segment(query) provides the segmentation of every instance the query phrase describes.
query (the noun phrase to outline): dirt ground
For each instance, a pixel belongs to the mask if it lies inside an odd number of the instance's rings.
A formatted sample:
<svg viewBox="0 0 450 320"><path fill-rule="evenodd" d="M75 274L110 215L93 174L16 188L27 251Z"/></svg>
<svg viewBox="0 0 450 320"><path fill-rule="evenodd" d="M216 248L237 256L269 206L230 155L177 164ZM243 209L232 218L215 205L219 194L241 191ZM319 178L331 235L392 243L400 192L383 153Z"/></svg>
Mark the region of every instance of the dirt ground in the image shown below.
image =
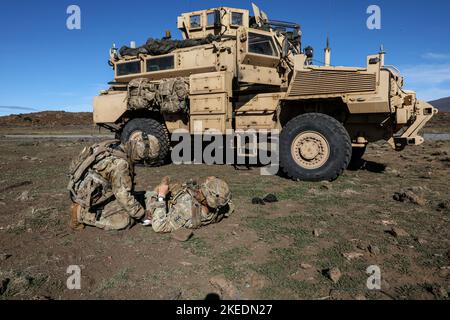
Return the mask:
<svg viewBox="0 0 450 320"><path fill-rule="evenodd" d="M432 142L397 153L382 144L371 144L359 168L352 168L333 183L316 183L294 182L279 176L261 176L258 168L236 170L231 166L212 166L200 165L182 166L170 165L159 168L137 168L137 192L153 188L165 174L181 181L194 177L200 178L215 175L229 181L237 209L234 215L218 224L197 230L188 242L178 242L169 235L155 234L151 229L138 225L127 231L109 232L88 228L80 232L72 232L67 228L70 202L66 191L68 163L89 141L12 141L0 138L0 299L204 299L209 293L216 293L226 299L448 299L450 287L450 142ZM81 266L81 290L69 290L66 286L69 265ZM381 273L381 290L369 290L366 285L369 275L365 270L370 266L379 266ZM276 194L280 202L264 205L253 205L251 199L268 193ZM333 269L333 281L329 278L328 270Z"/></svg>

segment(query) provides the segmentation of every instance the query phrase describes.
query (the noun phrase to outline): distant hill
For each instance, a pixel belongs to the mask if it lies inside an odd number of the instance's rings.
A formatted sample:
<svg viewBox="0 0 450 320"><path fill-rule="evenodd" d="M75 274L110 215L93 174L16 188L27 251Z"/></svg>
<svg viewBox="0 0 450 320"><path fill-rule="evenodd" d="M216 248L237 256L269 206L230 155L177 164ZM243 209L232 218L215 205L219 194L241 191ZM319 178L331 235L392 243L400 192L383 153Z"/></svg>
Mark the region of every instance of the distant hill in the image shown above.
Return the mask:
<svg viewBox="0 0 450 320"><path fill-rule="evenodd" d="M41 112L34 113L5 116L0 117L0 127L14 127L37 128L45 128L66 127L92 126L93 122L92 113L84 112L76 113L60 111L47 111Z"/></svg>
<svg viewBox="0 0 450 320"><path fill-rule="evenodd" d="M450 97L446 97L448 98L444 98L428 102L431 104L435 107L439 109L440 112L450 112Z"/></svg>

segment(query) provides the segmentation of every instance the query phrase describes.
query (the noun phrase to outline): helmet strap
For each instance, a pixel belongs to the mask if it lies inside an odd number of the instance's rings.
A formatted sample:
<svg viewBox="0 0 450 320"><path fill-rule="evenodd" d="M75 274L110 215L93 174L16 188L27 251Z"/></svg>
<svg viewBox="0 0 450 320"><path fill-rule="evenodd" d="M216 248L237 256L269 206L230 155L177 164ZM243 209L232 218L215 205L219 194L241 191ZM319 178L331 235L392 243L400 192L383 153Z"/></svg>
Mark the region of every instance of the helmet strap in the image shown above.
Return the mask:
<svg viewBox="0 0 450 320"><path fill-rule="evenodd" d="M146 132L142 131L142 137L143 141L145 144L144 159L144 163L148 163L150 161L149 157L150 151L150 146L148 136Z"/></svg>

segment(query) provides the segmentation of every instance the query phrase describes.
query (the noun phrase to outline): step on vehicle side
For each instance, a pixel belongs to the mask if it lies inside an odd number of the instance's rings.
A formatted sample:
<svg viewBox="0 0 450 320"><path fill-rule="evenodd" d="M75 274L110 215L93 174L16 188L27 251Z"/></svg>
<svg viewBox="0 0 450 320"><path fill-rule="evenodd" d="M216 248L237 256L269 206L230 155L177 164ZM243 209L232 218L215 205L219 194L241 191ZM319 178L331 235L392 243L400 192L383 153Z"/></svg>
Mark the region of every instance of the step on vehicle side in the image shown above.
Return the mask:
<svg viewBox="0 0 450 320"><path fill-rule="evenodd" d="M229 129L280 129L280 165L285 174L294 180L315 181L337 179L351 162L360 159L369 143L385 139L395 150L401 151L408 145L420 145L425 141L418 133L438 110L426 102L417 100L415 92L403 89L403 78L395 67L384 65L384 51L367 57L367 64L364 68L331 66L329 44L325 50L325 66L314 65L312 47L302 48L299 24L272 20L254 4L252 17L248 10L224 7L186 13L178 17L178 27L182 32L183 40L172 40L169 33L161 40L150 40L140 48L111 48L109 62L115 73L114 81L110 82L110 88L94 98L94 123L109 129L124 141L138 137L141 130L157 137L161 145L161 156L153 165L161 165L170 153L170 136L176 129L186 129L192 134L200 134L207 130L215 130L223 134Z"/></svg>

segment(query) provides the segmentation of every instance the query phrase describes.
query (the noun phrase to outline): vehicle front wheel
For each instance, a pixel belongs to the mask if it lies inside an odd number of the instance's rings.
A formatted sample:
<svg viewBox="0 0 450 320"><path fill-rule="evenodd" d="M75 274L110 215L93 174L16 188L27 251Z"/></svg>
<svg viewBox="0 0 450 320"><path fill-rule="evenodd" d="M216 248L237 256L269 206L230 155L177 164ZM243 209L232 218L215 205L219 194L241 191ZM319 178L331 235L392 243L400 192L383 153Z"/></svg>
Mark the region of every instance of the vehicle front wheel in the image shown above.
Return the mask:
<svg viewBox="0 0 450 320"><path fill-rule="evenodd" d="M140 139L143 131L149 136L153 136L157 138L159 142L160 146L160 153L157 159L146 164L149 166L160 166L164 164L167 160L169 156L170 151L170 147L169 136L167 128L157 120L148 118L137 118L128 122L125 126L121 134L120 139L122 143L126 143L130 140L136 139Z"/></svg>
<svg viewBox="0 0 450 320"><path fill-rule="evenodd" d="M297 117L289 121L282 131L280 138L280 164L283 171L288 177L295 180L308 181L332 181L338 178L349 165L352 154L352 147L351 140L347 131L339 121L327 115L318 113L308 113Z"/></svg>

